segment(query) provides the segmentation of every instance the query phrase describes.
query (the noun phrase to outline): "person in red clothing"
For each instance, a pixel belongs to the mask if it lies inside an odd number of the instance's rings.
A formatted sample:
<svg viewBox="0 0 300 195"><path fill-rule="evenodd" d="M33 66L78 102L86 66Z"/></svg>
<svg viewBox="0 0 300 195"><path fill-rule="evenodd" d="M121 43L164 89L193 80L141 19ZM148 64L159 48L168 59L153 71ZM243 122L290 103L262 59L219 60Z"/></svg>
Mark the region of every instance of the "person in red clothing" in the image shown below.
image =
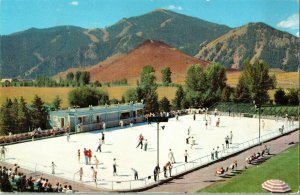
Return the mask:
<svg viewBox="0 0 300 195"><path fill-rule="evenodd" d="M92 152L90 148L88 151L88 156L89 164L91 164Z"/></svg>
<svg viewBox="0 0 300 195"><path fill-rule="evenodd" d="M88 165L88 149L87 151L85 147L84 150L84 154L86 165Z"/></svg>

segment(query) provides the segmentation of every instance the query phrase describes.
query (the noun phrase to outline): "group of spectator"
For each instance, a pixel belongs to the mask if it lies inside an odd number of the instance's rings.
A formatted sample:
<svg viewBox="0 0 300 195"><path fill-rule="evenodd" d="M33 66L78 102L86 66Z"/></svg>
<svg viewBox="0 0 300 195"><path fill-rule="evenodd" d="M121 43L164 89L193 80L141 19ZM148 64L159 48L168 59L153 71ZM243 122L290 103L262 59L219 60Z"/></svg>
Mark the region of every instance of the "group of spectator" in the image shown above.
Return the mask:
<svg viewBox="0 0 300 195"><path fill-rule="evenodd" d="M70 185L65 185L63 186L62 184L58 183L54 186L50 183L49 179L45 178L43 178L35 179L30 176L31 177L28 177L23 173L17 170L20 168L16 163L12 168L8 168L4 166L0 166L0 183L1 191L4 192L11 192L15 191L20 192L58 192L69 193L73 193L72 186Z"/></svg>
<svg viewBox="0 0 300 195"><path fill-rule="evenodd" d="M265 145L263 149L259 152L259 151L256 153L251 154L250 156L246 157L245 162L248 162L246 163L251 164L252 162L260 157L262 157L265 155L263 154L268 154L269 156L270 152L270 148L269 148Z"/></svg>

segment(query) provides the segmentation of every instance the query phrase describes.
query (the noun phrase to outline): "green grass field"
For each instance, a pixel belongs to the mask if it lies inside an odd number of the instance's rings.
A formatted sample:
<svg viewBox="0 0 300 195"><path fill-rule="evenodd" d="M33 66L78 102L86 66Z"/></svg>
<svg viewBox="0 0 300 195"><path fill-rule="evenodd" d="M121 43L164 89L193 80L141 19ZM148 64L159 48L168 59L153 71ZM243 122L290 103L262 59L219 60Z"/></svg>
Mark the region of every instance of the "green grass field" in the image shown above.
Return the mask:
<svg viewBox="0 0 300 195"><path fill-rule="evenodd" d="M265 181L269 179L279 179L284 181L288 183L292 190L291 192L295 193L299 191L299 143L289 149L273 157L259 166L253 166L248 169L244 171L239 175L234 176L233 178L226 181L217 183L198 191L200 193L269 193L261 188L261 184Z"/></svg>

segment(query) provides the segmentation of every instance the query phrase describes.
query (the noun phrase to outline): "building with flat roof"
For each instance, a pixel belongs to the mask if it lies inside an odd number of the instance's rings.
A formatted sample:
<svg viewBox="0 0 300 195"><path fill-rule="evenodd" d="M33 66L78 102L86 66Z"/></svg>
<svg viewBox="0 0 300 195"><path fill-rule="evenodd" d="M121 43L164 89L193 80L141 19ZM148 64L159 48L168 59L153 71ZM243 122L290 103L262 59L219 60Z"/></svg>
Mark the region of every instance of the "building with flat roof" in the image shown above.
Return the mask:
<svg viewBox="0 0 300 195"><path fill-rule="evenodd" d="M71 132L82 132L86 131L95 130L117 126L121 124L126 125L132 122L132 123L143 122L145 118L143 113L144 105L143 103L129 103L127 104L123 104L100 106L90 106L86 108L71 108L67 110L51 111L49 117L49 122L51 127L55 129L58 128L65 128L69 127Z"/></svg>

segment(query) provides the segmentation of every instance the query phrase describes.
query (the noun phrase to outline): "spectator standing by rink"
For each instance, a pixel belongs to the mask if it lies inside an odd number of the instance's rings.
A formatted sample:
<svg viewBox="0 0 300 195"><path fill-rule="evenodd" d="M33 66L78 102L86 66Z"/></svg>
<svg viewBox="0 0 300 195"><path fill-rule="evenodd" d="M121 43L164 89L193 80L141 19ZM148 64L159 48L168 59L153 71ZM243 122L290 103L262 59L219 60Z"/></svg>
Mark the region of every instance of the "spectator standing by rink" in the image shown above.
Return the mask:
<svg viewBox="0 0 300 195"><path fill-rule="evenodd" d="M52 174L55 174L55 167L58 165L54 164L54 163L53 161L51 165L52 170Z"/></svg>
<svg viewBox="0 0 300 195"><path fill-rule="evenodd" d="M215 154L214 147L211 153L211 160L214 160L214 154L215 156L214 152Z"/></svg>
<svg viewBox="0 0 300 195"><path fill-rule="evenodd" d="M4 145L3 147L2 145L1 150L1 161L4 160L5 160L5 155L7 151L7 150Z"/></svg>
<svg viewBox="0 0 300 195"><path fill-rule="evenodd" d="M187 163L187 159L189 155L188 154L187 150L185 150L184 155L185 163Z"/></svg>
<svg viewBox="0 0 300 195"><path fill-rule="evenodd" d="M114 158L113 161L113 176L117 176L117 167L116 158Z"/></svg>
<svg viewBox="0 0 300 195"><path fill-rule="evenodd" d="M157 182L155 181L159 180L159 178L160 168L158 164L157 167L156 165L153 172L154 174L154 181Z"/></svg>
<svg viewBox="0 0 300 195"><path fill-rule="evenodd" d="M170 163L173 163L171 164L176 163L175 160L174 155L171 149L169 149L169 153L168 156L170 160Z"/></svg>

